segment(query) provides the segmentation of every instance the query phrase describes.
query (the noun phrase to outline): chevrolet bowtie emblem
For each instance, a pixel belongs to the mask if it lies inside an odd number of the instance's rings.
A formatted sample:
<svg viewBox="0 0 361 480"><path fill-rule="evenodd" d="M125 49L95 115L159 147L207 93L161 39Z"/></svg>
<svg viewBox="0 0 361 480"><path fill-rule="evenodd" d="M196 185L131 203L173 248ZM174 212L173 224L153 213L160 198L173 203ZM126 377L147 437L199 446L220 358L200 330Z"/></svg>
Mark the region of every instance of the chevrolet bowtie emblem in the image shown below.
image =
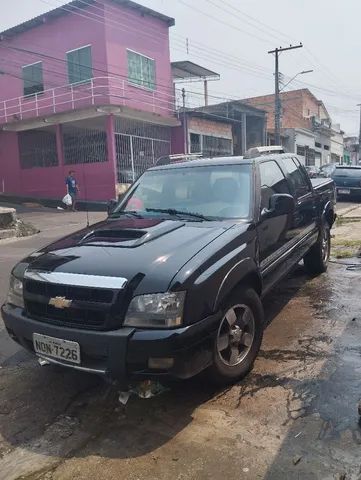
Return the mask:
<svg viewBox="0 0 361 480"><path fill-rule="evenodd" d="M59 297L50 298L49 302L49 306L50 305L58 309L61 309L70 308L72 304L72 300L69 300L64 297L61 297L57 296Z"/></svg>

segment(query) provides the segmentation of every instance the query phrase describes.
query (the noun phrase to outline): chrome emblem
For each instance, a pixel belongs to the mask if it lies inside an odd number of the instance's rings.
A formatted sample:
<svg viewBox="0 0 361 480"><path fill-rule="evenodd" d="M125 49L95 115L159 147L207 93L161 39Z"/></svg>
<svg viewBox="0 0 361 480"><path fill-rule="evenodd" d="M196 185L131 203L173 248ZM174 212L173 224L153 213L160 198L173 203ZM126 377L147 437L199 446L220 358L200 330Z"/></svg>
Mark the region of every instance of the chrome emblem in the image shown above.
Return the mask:
<svg viewBox="0 0 361 480"><path fill-rule="evenodd" d="M61 309L70 308L72 304L72 300L69 300L64 297L58 297L60 296L52 298L49 301L49 305L50 305L58 309Z"/></svg>

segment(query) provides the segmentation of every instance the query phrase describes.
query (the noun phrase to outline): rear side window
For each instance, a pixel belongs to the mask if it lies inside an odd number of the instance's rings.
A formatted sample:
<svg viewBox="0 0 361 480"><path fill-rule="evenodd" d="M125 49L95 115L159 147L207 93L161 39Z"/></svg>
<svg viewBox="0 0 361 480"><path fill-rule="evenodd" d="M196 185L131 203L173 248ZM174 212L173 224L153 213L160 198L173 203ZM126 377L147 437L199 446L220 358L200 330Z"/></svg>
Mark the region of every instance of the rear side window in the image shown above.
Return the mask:
<svg viewBox="0 0 361 480"><path fill-rule="evenodd" d="M311 191L309 184L301 168L300 164L291 158L286 158L281 160L282 162L286 171L287 171L289 177L289 181L290 181L295 192L297 199L307 194Z"/></svg>
<svg viewBox="0 0 361 480"><path fill-rule="evenodd" d="M261 209L269 208L269 204L271 196L275 194L290 194L288 183L283 173L278 164L274 161L268 161L260 164L261 195Z"/></svg>

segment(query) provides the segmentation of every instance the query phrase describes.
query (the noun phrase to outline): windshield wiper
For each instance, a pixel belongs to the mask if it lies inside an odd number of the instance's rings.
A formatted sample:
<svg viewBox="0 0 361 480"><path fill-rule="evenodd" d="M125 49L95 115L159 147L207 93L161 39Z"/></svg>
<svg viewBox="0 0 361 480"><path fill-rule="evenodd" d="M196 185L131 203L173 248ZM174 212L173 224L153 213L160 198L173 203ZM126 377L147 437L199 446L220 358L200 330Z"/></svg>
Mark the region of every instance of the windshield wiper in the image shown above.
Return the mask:
<svg viewBox="0 0 361 480"><path fill-rule="evenodd" d="M119 211L111 214L110 214L108 218L118 218L121 216L125 216L139 218L143 218L143 217L140 212L134 211Z"/></svg>
<svg viewBox="0 0 361 480"><path fill-rule="evenodd" d="M210 221L211 219L210 218L198 213L185 211L169 208L170 209L152 208L146 208L146 211L149 212L160 213L164 213L173 216L186 216L195 218L206 221Z"/></svg>

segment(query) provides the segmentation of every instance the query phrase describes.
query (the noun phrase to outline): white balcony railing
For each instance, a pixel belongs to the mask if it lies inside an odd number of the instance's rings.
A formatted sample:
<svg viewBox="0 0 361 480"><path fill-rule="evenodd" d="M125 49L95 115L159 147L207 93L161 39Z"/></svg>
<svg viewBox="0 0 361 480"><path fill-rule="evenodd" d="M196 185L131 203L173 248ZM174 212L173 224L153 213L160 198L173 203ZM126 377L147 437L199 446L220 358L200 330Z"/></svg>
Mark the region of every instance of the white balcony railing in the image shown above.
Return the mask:
<svg viewBox="0 0 361 480"><path fill-rule="evenodd" d="M0 124L5 124L16 121L27 120L38 117L44 117L60 113L88 108L92 106L105 105L126 106L166 116L174 115L175 111L175 99L170 89L160 88L154 91L130 83L126 80L109 76L107 77L97 77L85 82L60 86L29 96L24 96L0 101Z"/></svg>

